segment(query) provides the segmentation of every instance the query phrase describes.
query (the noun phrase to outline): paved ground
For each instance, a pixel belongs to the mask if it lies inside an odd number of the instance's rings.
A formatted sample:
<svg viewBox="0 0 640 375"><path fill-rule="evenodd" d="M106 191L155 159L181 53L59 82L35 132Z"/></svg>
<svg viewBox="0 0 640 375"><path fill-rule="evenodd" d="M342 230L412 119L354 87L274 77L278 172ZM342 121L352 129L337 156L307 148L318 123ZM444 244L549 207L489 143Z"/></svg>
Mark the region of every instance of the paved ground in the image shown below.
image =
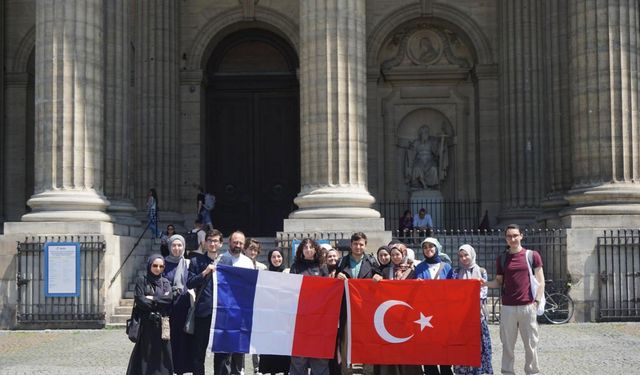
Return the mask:
<svg viewBox="0 0 640 375"><path fill-rule="evenodd" d="M0 331L0 375L32 374L110 374L124 374L133 344L129 342L122 329L107 329L106 330L22 331ZM539 351L542 374L640 374L640 323L600 323L596 324L570 324L558 326L541 325L541 342ZM494 369L499 370L501 348L497 326L491 325ZM517 353L516 369L518 374L522 374L524 356L521 344L516 347ZM212 358L207 358L207 373L212 374ZM246 362L249 371L250 361Z"/></svg>

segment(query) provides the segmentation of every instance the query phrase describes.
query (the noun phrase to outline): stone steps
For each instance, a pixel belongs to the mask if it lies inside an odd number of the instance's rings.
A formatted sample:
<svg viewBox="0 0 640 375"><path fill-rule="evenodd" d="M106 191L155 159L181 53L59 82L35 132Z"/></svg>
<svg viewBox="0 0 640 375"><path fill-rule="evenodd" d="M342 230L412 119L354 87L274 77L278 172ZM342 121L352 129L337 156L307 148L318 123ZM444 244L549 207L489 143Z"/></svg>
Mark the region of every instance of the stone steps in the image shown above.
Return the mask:
<svg viewBox="0 0 640 375"><path fill-rule="evenodd" d="M120 304L114 308L114 314L111 315L109 320L106 325L108 327L124 327L126 324L126 320L130 318L133 307L133 303L134 301L133 296L133 292L131 292L131 298L124 298L120 300Z"/></svg>

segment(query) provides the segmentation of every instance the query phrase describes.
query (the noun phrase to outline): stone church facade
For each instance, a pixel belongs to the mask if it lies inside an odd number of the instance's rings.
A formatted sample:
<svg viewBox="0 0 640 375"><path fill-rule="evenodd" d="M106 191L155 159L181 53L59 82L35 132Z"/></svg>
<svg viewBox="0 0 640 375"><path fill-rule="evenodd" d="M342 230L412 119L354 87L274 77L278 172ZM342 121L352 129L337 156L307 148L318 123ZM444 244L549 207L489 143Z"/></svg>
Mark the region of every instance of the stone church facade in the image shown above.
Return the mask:
<svg viewBox="0 0 640 375"><path fill-rule="evenodd" d="M407 171L407 155L425 127L438 153L435 184L444 201L478 201L494 227L510 222L566 228L570 272L585 284L573 294L587 311L592 307L595 282L593 252L596 237L604 228L636 228L640 225L639 84L640 5L635 1L465 0L319 0L7 0L0 9L2 55L0 144L0 222L4 223L0 254L11 266L16 240L36 234L102 234L107 239L108 271L115 269L145 225L145 204L149 187L159 191L160 221L190 227L195 214L196 187L200 185L217 196L216 212L224 234L239 227L252 235L270 235L280 232L363 230L380 242L390 237L373 201L410 200L415 169ZM112 303L122 294L118 282L106 299ZM417 172L427 180L427 169ZM2 283L13 285L8 275Z"/></svg>

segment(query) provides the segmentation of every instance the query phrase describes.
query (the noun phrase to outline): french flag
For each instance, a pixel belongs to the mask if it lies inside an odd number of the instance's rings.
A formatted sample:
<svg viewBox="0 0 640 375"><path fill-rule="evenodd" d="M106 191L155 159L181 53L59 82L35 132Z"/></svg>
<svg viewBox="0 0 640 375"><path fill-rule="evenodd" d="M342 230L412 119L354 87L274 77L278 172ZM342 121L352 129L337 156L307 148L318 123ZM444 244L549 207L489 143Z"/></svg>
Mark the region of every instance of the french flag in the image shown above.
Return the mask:
<svg viewBox="0 0 640 375"><path fill-rule="evenodd" d="M344 283L338 279L247 269L218 265L214 277L214 302L209 343L209 350L213 352L287 355L316 358L334 358L335 346L342 297L344 292Z"/></svg>

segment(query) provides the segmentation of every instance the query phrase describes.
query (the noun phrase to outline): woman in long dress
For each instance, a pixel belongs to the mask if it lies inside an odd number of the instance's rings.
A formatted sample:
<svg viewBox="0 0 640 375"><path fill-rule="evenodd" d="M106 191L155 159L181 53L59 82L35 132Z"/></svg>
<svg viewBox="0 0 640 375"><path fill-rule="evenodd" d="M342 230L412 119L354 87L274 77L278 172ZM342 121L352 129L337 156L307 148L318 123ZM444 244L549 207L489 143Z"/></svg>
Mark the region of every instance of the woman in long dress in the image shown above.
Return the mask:
<svg viewBox="0 0 640 375"><path fill-rule="evenodd" d="M183 236L175 234L168 238L167 243L169 247L170 255L165 258L166 266L164 275L171 283L174 296L174 302L170 318L171 344L173 360L174 372L178 374L193 372L193 361L192 336L185 333L183 329L191 302L190 295L186 286L187 283L189 260L184 258L185 246L185 240Z"/></svg>
<svg viewBox="0 0 640 375"><path fill-rule="evenodd" d="M283 373L286 375L289 373L290 365L290 356L278 355L266 355L264 354L259 357L259 367L261 374L272 374ZM267 257L268 265L268 270L274 272L284 272L285 270L284 258L280 249L274 249L269 252Z"/></svg>
<svg viewBox="0 0 640 375"><path fill-rule="evenodd" d="M162 275L165 265L163 257L157 253L149 257L147 264L147 273L136 281L134 310L140 321L140 332L139 337L134 347L128 364L127 375L173 375L171 344L169 340L162 339L162 317L168 317L172 306L172 290L170 282Z"/></svg>
<svg viewBox="0 0 640 375"><path fill-rule="evenodd" d="M481 309L480 313L481 327L481 367L459 366L454 366L454 373L457 375L477 375L494 374L491 361L492 353L491 340L487 320L487 315L485 307L487 296L487 287L483 286L480 291ZM470 244L465 244L459 247L458 254L460 266L454 272L454 279L475 279L487 281L487 271L476 264L476 253L474 248Z"/></svg>
<svg viewBox="0 0 640 375"><path fill-rule="evenodd" d="M151 238L153 239L158 238L160 234L158 228L158 200L157 193L154 187L148 190L148 198L146 204L147 209L147 213L148 227L151 233Z"/></svg>

